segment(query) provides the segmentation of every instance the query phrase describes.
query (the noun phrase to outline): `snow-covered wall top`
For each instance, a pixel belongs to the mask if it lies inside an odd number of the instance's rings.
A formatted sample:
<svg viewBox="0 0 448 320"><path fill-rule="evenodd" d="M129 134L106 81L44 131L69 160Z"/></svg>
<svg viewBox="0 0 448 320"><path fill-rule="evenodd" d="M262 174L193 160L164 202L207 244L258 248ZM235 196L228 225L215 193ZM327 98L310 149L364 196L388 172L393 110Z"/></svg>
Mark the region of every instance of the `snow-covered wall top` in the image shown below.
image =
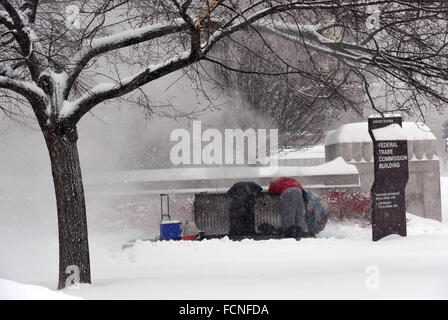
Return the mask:
<svg viewBox="0 0 448 320"><path fill-rule="evenodd" d="M375 137L376 141L398 140L407 140L407 138L406 134L403 129L399 124L395 123L391 124L382 128L374 129L372 131L374 137Z"/></svg>
<svg viewBox="0 0 448 320"><path fill-rule="evenodd" d="M386 113L382 115L378 114L374 114L369 116L369 118L373 118L390 117L401 117L402 115L398 113Z"/></svg>
<svg viewBox="0 0 448 320"><path fill-rule="evenodd" d="M352 174L359 174L356 166L348 164L341 158L336 158L334 160L321 165L309 167L279 166L278 170L269 175L263 174L262 167L213 167L191 168L178 168L128 171L102 173L89 175L85 179L87 183L122 183L163 181L204 180L233 179L237 181L254 178L269 177L292 176L292 177L309 176L335 175Z"/></svg>
<svg viewBox="0 0 448 320"><path fill-rule="evenodd" d="M368 122L360 122L358 123L352 123L343 125L335 130L328 132L325 141L325 145L328 145L344 143L356 143L371 142L371 138L368 132ZM436 138L429 128L425 124L418 122L403 122L402 127L407 140L436 140Z"/></svg>
<svg viewBox="0 0 448 320"><path fill-rule="evenodd" d="M271 156L270 158L273 159L304 159L321 158L325 158L325 146L321 145L317 145L312 147L299 149L300 150L294 149L286 149L282 150L279 154Z"/></svg>

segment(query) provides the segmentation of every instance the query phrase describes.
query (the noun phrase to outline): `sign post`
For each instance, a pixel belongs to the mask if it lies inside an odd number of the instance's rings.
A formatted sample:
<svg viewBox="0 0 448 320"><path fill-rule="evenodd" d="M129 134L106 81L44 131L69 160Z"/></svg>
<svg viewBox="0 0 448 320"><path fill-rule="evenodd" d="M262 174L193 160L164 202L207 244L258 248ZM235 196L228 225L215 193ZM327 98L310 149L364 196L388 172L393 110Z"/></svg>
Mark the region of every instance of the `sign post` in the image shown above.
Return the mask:
<svg viewBox="0 0 448 320"><path fill-rule="evenodd" d="M408 167L407 139L402 129L402 120L401 116L394 116L392 117L372 117L368 119L369 133L373 142L374 168L374 181L371 190L372 240L376 241L390 234L397 234L402 236L406 236L406 215L405 188L409 178Z"/></svg>

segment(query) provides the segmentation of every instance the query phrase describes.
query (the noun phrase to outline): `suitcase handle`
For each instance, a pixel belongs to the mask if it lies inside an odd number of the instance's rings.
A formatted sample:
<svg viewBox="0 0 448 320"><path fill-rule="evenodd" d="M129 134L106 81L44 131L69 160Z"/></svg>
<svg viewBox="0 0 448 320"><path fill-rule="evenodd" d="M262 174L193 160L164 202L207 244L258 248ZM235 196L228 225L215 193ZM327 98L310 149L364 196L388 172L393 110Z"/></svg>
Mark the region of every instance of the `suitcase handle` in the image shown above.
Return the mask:
<svg viewBox="0 0 448 320"><path fill-rule="evenodd" d="M169 203L169 195L167 194L160 194L161 203L160 201L161 207L161 221L165 220L164 219L164 217L168 217L168 220L171 220L170 214ZM163 212L163 198L166 197L167 208L167 212L165 215Z"/></svg>

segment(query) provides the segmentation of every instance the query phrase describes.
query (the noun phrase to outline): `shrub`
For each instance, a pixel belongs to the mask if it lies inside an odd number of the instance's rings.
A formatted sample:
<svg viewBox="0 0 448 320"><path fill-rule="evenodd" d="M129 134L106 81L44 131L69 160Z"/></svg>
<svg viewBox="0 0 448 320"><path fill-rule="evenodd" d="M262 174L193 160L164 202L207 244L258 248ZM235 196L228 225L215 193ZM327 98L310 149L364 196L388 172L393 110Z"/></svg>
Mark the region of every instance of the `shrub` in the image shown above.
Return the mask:
<svg viewBox="0 0 448 320"><path fill-rule="evenodd" d="M370 196L368 193L356 192L350 192L346 190L342 190L333 189L321 197L328 203L329 220L338 222L351 221L358 223L363 227L369 226L371 223L371 215Z"/></svg>

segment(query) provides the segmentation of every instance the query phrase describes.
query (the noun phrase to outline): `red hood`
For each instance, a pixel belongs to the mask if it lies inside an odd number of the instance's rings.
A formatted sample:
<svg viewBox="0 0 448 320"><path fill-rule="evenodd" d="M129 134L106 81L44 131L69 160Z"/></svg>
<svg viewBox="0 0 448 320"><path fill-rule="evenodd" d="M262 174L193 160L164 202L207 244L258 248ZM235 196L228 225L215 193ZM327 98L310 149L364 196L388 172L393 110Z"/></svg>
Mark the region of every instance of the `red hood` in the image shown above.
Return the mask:
<svg viewBox="0 0 448 320"><path fill-rule="evenodd" d="M276 193L279 195L286 189L292 187L297 187L301 189L303 189L302 185L299 182L292 178L286 177L281 177L275 180L270 184L268 192L271 193Z"/></svg>

